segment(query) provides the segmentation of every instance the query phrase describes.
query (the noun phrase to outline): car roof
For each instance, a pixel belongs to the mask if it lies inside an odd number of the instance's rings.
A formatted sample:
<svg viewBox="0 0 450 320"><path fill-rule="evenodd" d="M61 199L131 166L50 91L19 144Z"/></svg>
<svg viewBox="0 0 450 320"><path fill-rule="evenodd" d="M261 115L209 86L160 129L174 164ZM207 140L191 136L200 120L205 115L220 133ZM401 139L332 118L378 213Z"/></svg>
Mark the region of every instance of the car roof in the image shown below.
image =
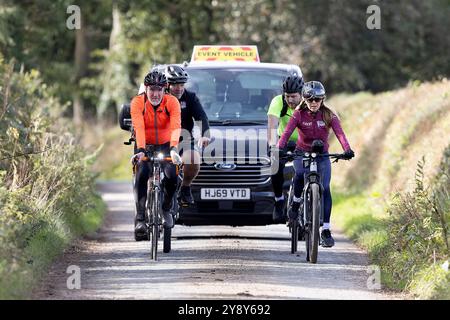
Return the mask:
<svg viewBox="0 0 450 320"><path fill-rule="evenodd" d="M256 69L254 70L261 69L267 70L269 69L286 71L286 72L291 74L296 73L301 76L303 76L302 72L299 66L293 64L271 63L256 62L228 61L215 61L213 62L210 61L206 62L192 62L190 63L186 62L179 64L161 64L153 66L151 69L156 69L159 71L164 72L164 69L169 65L177 65L184 68L188 71L194 69L239 69L237 68ZM143 83L141 83L138 93L141 93L145 91Z"/></svg>
<svg viewBox="0 0 450 320"><path fill-rule="evenodd" d="M230 68L240 68L244 67L244 68L267 69L277 69L288 70L286 71L292 70L299 69L299 67L295 65L289 64L275 63L241 62L229 62L223 61L225 62L198 62L190 63L185 67L189 69L196 68L203 68L201 69L210 68L219 68L223 69Z"/></svg>
<svg viewBox="0 0 450 320"><path fill-rule="evenodd" d="M197 62L178 64L174 64L182 67L187 70L192 69L236 69L240 68L253 69L266 69L283 70L289 73L299 73L299 75L302 75L302 71L297 65L291 64L273 63L251 62L217 61L219 62ZM153 67L156 68L160 71L163 71L168 64L160 64Z"/></svg>

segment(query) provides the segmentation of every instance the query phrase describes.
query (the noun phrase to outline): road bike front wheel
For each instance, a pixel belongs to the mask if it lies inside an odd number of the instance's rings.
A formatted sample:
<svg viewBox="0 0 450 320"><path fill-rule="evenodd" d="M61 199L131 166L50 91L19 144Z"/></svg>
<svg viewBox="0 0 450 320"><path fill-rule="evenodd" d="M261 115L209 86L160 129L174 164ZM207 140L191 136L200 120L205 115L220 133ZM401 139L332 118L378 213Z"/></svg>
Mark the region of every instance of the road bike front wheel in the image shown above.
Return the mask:
<svg viewBox="0 0 450 320"><path fill-rule="evenodd" d="M285 207L290 208L292 206L293 200L294 191L293 188L293 181L292 179L291 183L288 193L287 202L287 206Z"/></svg>
<svg viewBox="0 0 450 320"><path fill-rule="evenodd" d="M306 256L306 261L308 262L310 261L311 249L311 191L309 188L304 194L303 213L304 211L304 234L305 238Z"/></svg>
<svg viewBox="0 0 450 320"><path fill-rule="evenodd" d="M298 228L299 230L298 220L296 219L292 221L291 222L291 254L294 254L296 251L297 253L298 243Z"/></svg>
<svg viewBox="0 0 450 320"><path fill-rule="evenodd" d="M319 233L320 223L320 212L321 208L320 205L321 201L320 196L320 186L317 184L311 184L311 218L310 241L310 263L317 263L318 252L318 248L320 239Z"/></svg>
<svg viewBox="0 0 450 320"><path fill-rule="evenodd" d="M157 259L158 240L159 238L159 217L161 204L160 199L160 193L158 189L155 189L154 192L152 199L153 201L152 211L151 238L151 253L152 259L156 261Z"/></svg>

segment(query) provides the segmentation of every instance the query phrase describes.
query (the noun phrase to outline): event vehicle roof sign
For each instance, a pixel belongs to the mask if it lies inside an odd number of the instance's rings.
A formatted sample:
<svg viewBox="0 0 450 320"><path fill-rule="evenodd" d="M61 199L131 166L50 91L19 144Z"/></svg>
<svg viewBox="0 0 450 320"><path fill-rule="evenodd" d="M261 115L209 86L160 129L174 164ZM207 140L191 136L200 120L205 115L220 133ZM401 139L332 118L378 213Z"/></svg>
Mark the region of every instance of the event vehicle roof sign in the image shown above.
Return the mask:
<svg viewBox="0 0 450 320"><path fill-rule="evenodd" d="M234 45L230 46L220 45L208 46L200 45L194 47L191 59L191 62L205 62L228 61L257 62L260 62L257 46L236 46Z"/></svg>

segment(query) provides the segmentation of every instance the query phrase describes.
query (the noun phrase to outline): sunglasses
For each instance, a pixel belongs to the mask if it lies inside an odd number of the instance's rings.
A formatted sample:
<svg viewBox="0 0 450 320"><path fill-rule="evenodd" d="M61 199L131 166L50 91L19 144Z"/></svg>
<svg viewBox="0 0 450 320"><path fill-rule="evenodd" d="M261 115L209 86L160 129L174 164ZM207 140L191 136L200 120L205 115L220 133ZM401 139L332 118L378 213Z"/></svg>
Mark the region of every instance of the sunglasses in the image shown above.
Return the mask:
<svg viewBox="0 0 450 320"><path fill-rule="evenodd" d="M311 102L319 102L323 100L323 98L313 97L311 98L307 98L306 101Z"/></svg>

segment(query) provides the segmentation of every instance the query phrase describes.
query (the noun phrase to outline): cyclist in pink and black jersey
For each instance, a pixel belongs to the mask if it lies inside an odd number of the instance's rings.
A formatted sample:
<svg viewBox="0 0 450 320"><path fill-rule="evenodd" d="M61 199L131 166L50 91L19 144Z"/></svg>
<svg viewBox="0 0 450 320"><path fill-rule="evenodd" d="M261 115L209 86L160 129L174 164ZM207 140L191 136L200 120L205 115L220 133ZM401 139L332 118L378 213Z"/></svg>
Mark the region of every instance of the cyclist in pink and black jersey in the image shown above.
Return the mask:
<svg viewBox="0 0 450 320"><path fill-rule="evenodd" d="M312 142L319 139L323 141L324 145L324 152L328 152L329 144L328 140L330 129L332 129L340 143L343 149L347 159L353 158L354 154L348 142L337 115L324 104L325 94L325 89L321 82L315 81L306 82L302 91L303 101L294 113L279 141L277 145L279 149L285 149L287 143L293 131L297 128L298 132L298 139L296 145L296 150L310 153ZM332 204L332 199L330 190L331 170L331 163L329 157L322 157L318 159L318 171L322 178L322 182L324 189L324 222L321 233L322 247L331 247L335 244L330 229L330 220ZM301 203L301 195L304 183L304 173L309 170L302 167L302 159L296 159L294 162L295 173L293 206L289 208L288 215L290 219L296 219Z"/></svg>

